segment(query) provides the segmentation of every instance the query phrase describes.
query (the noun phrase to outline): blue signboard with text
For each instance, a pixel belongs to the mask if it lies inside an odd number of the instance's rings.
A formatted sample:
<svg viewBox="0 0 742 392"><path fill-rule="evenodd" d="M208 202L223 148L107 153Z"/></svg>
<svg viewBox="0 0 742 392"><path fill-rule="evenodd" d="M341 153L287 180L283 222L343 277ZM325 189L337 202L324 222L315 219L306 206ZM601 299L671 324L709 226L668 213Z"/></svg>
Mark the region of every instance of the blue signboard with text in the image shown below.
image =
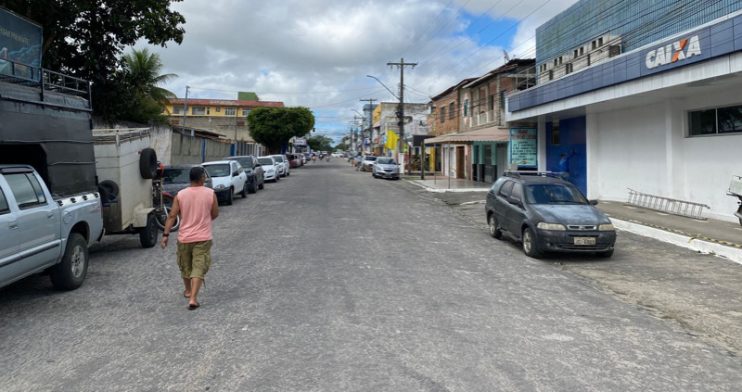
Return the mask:
<svg viewBox="0 0 742 392"><path fill-rule="evenodd" d="M38 73L28 68L41 68L43 35L42 27L22 17L4 9L0 9L0 73L11 74L16 76L31 77L38 78ZM7 60L13 62L12 66Z"/></svg>
<svg viewBox="0 0 742 392"><path fill-rule="evenodd" d="M532 128L510 128L510 163L517 166L520 169L534 169L538 166L537 157L537 130Z"/></svg>

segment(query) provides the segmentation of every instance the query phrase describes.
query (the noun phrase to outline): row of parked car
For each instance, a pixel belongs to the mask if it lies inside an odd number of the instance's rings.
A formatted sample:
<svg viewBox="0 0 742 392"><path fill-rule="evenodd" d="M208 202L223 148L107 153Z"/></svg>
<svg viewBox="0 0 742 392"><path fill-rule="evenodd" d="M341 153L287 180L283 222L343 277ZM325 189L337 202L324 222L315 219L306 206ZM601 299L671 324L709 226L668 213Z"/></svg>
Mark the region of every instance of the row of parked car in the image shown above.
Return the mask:
<svg viewBox="0 0 742 392"><path fill-rule="evenodd" d="M290 176L291 169L303 166L307 160L305 154L297 154L289 153L256 157L251 155L230 156L218 161L209 161L198 165L205 168L207 173L206 185L214 190L220 203L231 205L236 196L247 197L247 193L255 193L259 190L264 189L265 182L278 182L281 178ZM196 165L176 165L165 167L163 178L163 188L166 202L171 201L179 191L189 186L189 170Z"/></svg>

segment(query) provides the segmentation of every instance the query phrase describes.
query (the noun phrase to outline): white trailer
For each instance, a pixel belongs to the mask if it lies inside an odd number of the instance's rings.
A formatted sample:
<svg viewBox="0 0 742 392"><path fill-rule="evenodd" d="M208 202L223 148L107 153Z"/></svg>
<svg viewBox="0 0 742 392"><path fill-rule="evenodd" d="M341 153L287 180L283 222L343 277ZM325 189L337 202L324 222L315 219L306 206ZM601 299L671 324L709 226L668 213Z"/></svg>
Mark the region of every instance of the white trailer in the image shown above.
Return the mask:
<svg viewBox="0 0 742 392"><path fill-rule="evenodd" d="M155 152L151 147L153 143L150 128L127 128L123 129L93 129L93 135L96 169L103 207L103 217L106 234L127 234L138 233L143 247L153 247L157 242L159 232L154 215L152 179L157 175L158 165Z"/></svg>

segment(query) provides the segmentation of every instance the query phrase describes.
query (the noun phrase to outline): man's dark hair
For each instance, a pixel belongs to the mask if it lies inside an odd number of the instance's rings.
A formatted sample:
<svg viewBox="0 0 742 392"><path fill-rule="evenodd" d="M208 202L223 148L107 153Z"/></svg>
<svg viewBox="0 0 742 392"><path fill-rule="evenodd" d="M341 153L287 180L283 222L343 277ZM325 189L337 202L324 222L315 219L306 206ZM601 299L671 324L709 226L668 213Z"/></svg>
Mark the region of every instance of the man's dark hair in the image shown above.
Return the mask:
<svg viewBox="0 0 742 392"><path fill-rule="evenodd" d="M191 169L189 175L190 181L193 182L199 182L201 179L205 174L205 170L203 167L197 166L192 168Z"/></svg>

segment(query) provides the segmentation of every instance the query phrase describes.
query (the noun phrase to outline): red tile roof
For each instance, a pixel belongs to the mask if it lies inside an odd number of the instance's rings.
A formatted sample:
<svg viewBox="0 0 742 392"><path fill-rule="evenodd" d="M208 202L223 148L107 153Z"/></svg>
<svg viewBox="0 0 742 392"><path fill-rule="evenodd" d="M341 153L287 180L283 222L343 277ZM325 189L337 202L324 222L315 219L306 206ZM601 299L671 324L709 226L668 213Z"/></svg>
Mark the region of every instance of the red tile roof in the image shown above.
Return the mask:
<svg viewBox="0 0 742 392"><path fill-rule="evenodd" d="M189 98L187 102L189 106L213 106L236 107L284 107L284 103L277 101L264 101L242 100L231 100L209 99L191 99ZM185 99L179 98L169 99L169 103L175 105L182 105L185 103Z"/></svg>

